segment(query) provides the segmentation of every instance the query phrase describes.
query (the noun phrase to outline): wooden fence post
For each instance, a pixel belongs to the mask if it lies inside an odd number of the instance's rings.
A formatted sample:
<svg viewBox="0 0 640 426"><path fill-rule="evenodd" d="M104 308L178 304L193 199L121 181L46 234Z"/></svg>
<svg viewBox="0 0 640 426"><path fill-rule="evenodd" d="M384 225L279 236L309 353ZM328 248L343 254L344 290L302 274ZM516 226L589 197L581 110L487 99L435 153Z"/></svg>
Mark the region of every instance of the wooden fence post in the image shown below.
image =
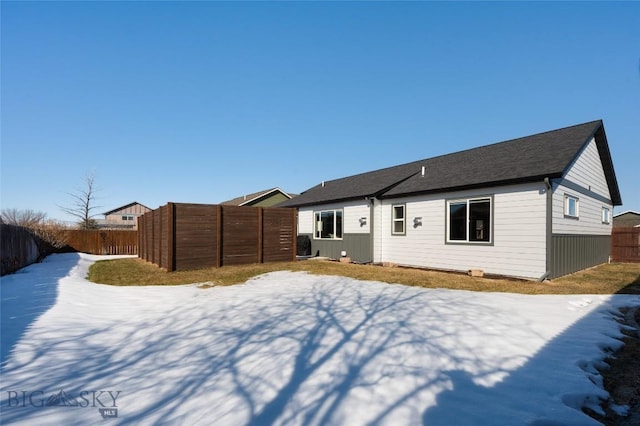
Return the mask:
<svg viewBox="0 0 640 426"><path fill-rule="evenodd" d="M216 255L215 264L219 269L222 265L223 252L222 254L223 246L223 212L221 204L214 207L217 218L216 223Z"/></svg>
<svg viewBox="0 0 640 426"><path fill-rule="evenodd" d="M157 209L153 211L152 216L152 233L151 231L152 238L151 251L152 249L151 256L151 262L159 266L159 262L157 258L156 260L156 248L155 248L158 243L156 224L156 218L158 211Z"/></svg>
<svg viewBox="0 0 640 426"><path fill-rule="evenodd" d="M167 205L168 209L167 228L167 271L171 272L175 271L176 266L175 255L175 204L170 201Z"/></svg>
<svg viewBox="0 0 640 426"><path fill-rule="evenodd" d="M292 213L292 240L293 238L292 245L293 248L292 253L292 259L294 262L297 258L297 211L296 207L291 209Z"/></svg>
<svg viewBox="0 0 640 426"><path fill-rule="evenodd" d="M137 254L140 259L141 257L143 242L142 238L143 230L142 225L144 216L139 216L136 220L136 225L138 232L138 252Z"/></svg>

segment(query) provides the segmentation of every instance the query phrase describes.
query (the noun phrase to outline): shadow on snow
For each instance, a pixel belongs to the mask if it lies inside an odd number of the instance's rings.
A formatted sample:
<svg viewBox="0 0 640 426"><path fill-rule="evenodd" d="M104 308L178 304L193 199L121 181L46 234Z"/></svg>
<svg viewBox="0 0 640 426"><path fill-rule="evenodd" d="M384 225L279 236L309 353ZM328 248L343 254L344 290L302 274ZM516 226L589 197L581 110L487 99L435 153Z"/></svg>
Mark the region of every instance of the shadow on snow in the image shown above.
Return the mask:
<svg viewBox="0 0 640 426"><path fill-rule="evenodd" d="M576 424L598 424L579 411L589 395L560 394L567 408L562 413L554 412L558 405L540 408L556 395L533 394L525 401L521 400L533 382L542 381L592 381L595 395L604 396L590 360L584 360L584 374L576 379L575 373L552 369L566 358L567 350L584 344L595 346L596 353L620 344L619 335L601 336L608 343L601 347L583 340L584 335L611 329L617 313L603 304L542 347L533 357L495 352L476 354L477 335L488 341L482 347L491 352L493 338L496 348L521 343L520 331L535 335L531 324L516 316L500 318L509 314L475 302L473 293L461 292L459 302L451 303L450 293L364 282L335 289L335 278L316 277L310 291L285 293L277 302L265 304L259 299L231 299L216 312L200 311L195 314L192 306L173 306L169 314L150 320L114 323L84 328L69 323L63 339L44 339L31 361L41 387L75 394L85 388L121 390L118 424L198 422L258 425L281 424L344 424L360 418L363 424L393 424L397 415L429 425L472 424L554 424L555 418L570 419ZM3 410L3 422L43 420L43 410ZM83 353L70 359L63 355L71 341ZM110 344L109 336L116 331L121 341ZM73 265L69 262L60 268L60 274ZM486 332L487 318L495 329ZM29 369L29 365L19 365L14 370ZM54 297L42 306L51 306ZM35 361L48 357L48 363Z"/></svg>
<svg viewBox="0 0 640 426"><path fill-rule="evenodd" d="M80 258L79 254L65 254L63 255L52 255L44 259L42 263L33 264L19 270L12 274L3 276L0 285L0 334L2 338L2 344L0 348L0 369L4 366L9 355L26 331L35 321L40 316L55 304L58 293L59 280L67 276L72 268L77 265ZM29 280L23 280L24 274L29 274Z"/></svg>

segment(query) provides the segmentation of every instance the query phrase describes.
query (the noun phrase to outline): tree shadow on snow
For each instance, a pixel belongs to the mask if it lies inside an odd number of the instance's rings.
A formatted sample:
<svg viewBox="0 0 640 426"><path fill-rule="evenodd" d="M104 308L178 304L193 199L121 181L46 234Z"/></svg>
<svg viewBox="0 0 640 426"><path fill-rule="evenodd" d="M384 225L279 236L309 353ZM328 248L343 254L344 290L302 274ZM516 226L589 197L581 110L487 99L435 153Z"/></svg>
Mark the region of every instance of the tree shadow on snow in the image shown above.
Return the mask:
<svg viewBox="0 0 640 426"><path fill-rule="evenodd" d="M374 394L376 407L381 407L373 423L379 422L440 379L429 375L430 368L411 352L415 348L430 346L430 339L450 338L448 331L434 324L427 336L414 320L426 311L417 299L424 298L424 292L407 287L402 290L375 282L376 290L367 289L368 282L354 288L351 284L337 291L333 279L326 284L313 285L306 292L283 296L278 302L243 299L216 312L202 311L194 315L193 306L172 306L169 314L138 322L116 322L102 325L69 323L55 327L59 337L34 336L38 343L25 364L13 366L7 377L15 389L32 388L36 382L39 390L63 390L70 396L88 389L108 389L120 391L118 424L191 422L200 415L222 424L341 424L354 398L362 403L358 393L363 391L365 400L371 390L384 383L399 384L395 394ZM43 422L54 408L14 407L2 413L3 421ZM56 421L81 423L88 419L79 417L83 410L60 410ZM442 302L428 314L436 317L453 308ZM113 334L119 336L115 342L108 337Z"/></svg>
<svg viewBox="0 0 640 426"><path fill-rule="evenodd" d="M15 386L29 386L29 377L36 377L40 389L63 389L72 396L85 389L109 389L122 392L118 402L118 424L162 424L203 423L260 425L281 424L321 425L328 424L367 424L398 424L397 418L430 425L472 424L546 424L534 416L528 423L526 413L537 413L550 396L532 395L531 401L518 400L536 380L568 380L563 371L553 369L573 346L593 343L582 342L585 333L599 333L605 311L595 310L548 343L529 361L496 351L490 355L475 353L474 336L486 336L486 323L497 325L493 338L502 346L508 330L533 330L530 323L475 301L473 292L460 292L460 301L453 304L450 292L364 282L342 286L337 278L315 277L313 285L263 300L249 290L242 298L229 297L228 292L246 290L227 288L203 290L197 296L224 299L213 312L193 305L158 307L156 315L136 317L136 312L124 313L122 322L61 325L57 330L61 336L41 340L28 365L17 366L10 376L27 378ZM48 411L28 408L3 410L3 421L40 422ZM94 418L80 417L82 410L57 410L64 421L80 424ZM272 273L270 279L294 280L307 275L303 273ZM584 402L585 395L563 395L566 404L573 406ZM585 423L586 416L576 410L576 424ZM490 419L484 415L491 406L500 407ZM485 383L493 376L502 378L490 386ZM548 424L553 424L553 412L548 412ZM611 346L618 342L617 336L610 336ZM594 375L585 359L584 368ZM69 356L70 347L80 352ZM250 285L260 286L260 277Z"/></svg>
<svg viewBox="0 0 640 426"><path fill-rule="evenodd" d="M606 366L604 359L623 344L620 324L614 324L624 319L619 310L627 304L640 306L640 298L623 298L613 295L609 301L578 320L547 343L520 367L507 373L504 378L493 385L478 384L478 376L468 371L457 369L441 372L448 381L447 389L437 395L436 403L425 410L422 416L422 425L437 426L450 424L509 426L516 424L536 426L584 425L601 424L587 415L585 408L599 413L601 403L609 397L604 389L601 377L597 369ZM566 361L576 358L572 353L583 353L587 357L574 363Z"/></svg>
<svg viewBox="0 0 640 426"><path fill-rule="evenodd" d="M77 253L72 254L51 255L43 260L43 262L30 265L11 274L3 276L0 285L0 334L2 338L2 344L0 348L0 368L4 367L9 356L17 343L34 321L54 305L57 300L59 280L67 276L72 268L76 266L80 257Z"/></svg>

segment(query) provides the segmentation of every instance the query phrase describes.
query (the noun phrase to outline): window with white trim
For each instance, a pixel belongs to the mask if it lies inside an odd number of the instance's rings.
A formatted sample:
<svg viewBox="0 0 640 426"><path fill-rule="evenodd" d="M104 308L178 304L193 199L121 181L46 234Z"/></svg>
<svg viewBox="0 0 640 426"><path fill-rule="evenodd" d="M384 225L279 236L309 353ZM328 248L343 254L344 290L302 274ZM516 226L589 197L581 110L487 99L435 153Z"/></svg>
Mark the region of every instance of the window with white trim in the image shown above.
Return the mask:
<svg viewBox="0 0 640 426"><path fill-rule="evenodd" d="M610 224L611 222L611 210L607 207L602 207L602 223L605 224Z"/></svg>
<svg viewBox="0 0 640 426"><path fill-rule="evenodd" d="M484 197L480 198L459 199L447 201L447 242L458 243L491 243L492 210L491 205L492 201L492 197Z"/></svg>
<svg viewBox="0 0 640 426"><path fill-rule="evenodd" d="M124 221L130 220L134 220L134 216L130 215L122 215L121 219Z"/></svg>
<svg viewBox="0 0 640 426"><path fill-rule="evenodd" d="M314 212L315 226L314 239L342 239L343 235L343 210L326 210Z"/></svg>
<svg viewBox="0 0 640 426"><path fill-rule="evenodd" d="M566 217L575 218L577 219L579 216L579 198L566 194L564 196L564 214Z"/></svg>
<svg viewBox="0 0 640 426"><path fill-rule="evenodd" d="M405 235L405 225L406 221L405 216L405 211L406 207L403 203L402 205L392 205L392 235Z"/></svg>

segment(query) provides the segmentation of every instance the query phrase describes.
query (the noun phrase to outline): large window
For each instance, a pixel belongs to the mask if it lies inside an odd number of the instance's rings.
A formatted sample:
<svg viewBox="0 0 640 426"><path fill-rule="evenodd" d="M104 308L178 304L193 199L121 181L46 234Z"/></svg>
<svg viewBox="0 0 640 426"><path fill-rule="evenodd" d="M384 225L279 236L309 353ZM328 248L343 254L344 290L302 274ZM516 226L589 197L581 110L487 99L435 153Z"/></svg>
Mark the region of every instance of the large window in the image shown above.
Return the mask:
<svg viewBox="0 0 640 426"><path fill-rule="evenodd" d="M343 233L343 210L326 210L324 211L319 211L314 213L315 221L315 231L314 235L316 239L342 239Z"/></svg>
<svg viewBox="0 0 640 426"><path fill-rule="evenodd" d="M579 199L570 195L565 194L564 199L564 216L577 219L579 216Z"/></svg>
<svg viewBox="0 0 640 426"><path fill-rule="evenodd" d="M447 202L447 242L480 242L491 243L491 198L478 198L476 199L469 199L451 200Z"/></svg>
<svg viewBox="0 0 640 426"><path fill-rule="evenodd" d="M392 205L392 235L405 235L405 205Z"/></svg>

